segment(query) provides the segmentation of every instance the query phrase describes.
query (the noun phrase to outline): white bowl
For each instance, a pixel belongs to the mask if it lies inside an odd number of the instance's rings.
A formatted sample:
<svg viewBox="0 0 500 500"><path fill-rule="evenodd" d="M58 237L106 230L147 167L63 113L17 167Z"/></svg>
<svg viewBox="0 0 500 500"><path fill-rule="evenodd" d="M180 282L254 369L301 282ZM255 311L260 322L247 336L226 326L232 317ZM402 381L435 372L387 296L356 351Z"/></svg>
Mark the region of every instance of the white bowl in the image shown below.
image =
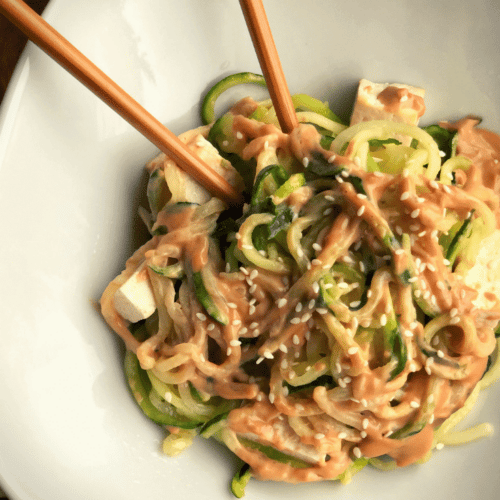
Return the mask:
<svg viewBox="0 0 500 500"><path fill-rule="evenodd" d="M0 477L12 499L27 500L140 499L157 500L174 497L199 500L232 498L228 485L236 463L223 447L201 440L177 459L163 456L160 450L163 431L145 418L131 399L121 370L122 344L105 325L94 305L105 286L122 268L140 233L137 209L144 187L143 164L157 153L154 147L37 48L30 45L23 55L0 112L0 225L1 243L0 292ZM305 92L330 101L332 108L347 117L359 78L414 84L427 88L425 124L475 113L484 118L483 126L500 132L500 25L498 0L441 2L433 1L266 0L265 4L291 92ZM201 95L220 77L237 71L260 71L238 2L227 0L86 0L52 0L45 18L176 134L199 124L198 114ZM498 435L488 440L436 453L429 463L388 473L364 469L348 487L329 482L296 486L252 481L246 490L248 499L383 499L496 499L500 490L500 441ZM481 400L470 422L490 421L500 430L500 386L496 386Z"/></svg>

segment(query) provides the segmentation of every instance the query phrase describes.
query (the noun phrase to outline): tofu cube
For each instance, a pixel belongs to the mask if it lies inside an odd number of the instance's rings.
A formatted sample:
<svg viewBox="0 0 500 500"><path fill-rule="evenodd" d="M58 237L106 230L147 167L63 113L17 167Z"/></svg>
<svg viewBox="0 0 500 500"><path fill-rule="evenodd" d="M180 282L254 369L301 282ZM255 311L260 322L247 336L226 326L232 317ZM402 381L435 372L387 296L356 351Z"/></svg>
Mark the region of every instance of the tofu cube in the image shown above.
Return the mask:
<svg viewBox="0 0 500 500"><path fill-rule="evenodd" d="M403 84L393 83L374 83L365 79L361 79L359 85L356 100L351 118L350 124L353 125L361 122L373 120L388 120L405 123L413 125L417 125L421 116L425 113L424 97L425 93L424 89Z"/></svg>
<svg viewBox="0 0 500 500"><path fill-rule="evenodd" d="M465 277L465 284L478 291L478 295L473 304L480 309L487 310L499 305L500 299L500 230L496 229L491 235L484 239L474 265L468 272Z"/></svg>
<svg viewBox="0 0 500 500"><path fill-rule="evenodd" d="M147 318L155 312L156 306L154 295L151 283L149 278L147 266L144 262L121 287L116 292L114 296L114 302L115 308L120 315L127 320L134 323Z"/></svg>

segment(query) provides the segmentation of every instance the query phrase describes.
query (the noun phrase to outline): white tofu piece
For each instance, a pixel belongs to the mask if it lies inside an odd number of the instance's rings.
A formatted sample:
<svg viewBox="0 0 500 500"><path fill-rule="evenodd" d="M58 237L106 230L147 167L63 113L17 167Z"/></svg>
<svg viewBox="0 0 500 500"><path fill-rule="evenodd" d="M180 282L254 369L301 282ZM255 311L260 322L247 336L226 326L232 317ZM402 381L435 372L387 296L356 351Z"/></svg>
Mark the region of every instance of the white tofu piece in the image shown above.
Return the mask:
<svg viewBox="0 0 500 500"><path fill-rule="evenodd" d="M350 124L353 125L361 122L373 120L388 120L405 123L413 125L417 125L421 116L425 111L424 97L425 93L424 89L403 84L393 83L374 83L363 78L359 83L356 100L351 118Z"/></svg>
<svg viewBox="0 0 500 500"><path fill-rule="evenodd" d="M483 240L475 264L467 273L464 280L465 284L478 291L478 296L473 303L477 307L484 310L492 309L496 305L500 305L500 230L497 229L488 237Z"/></svg>
<svg viewBox="0 0 500 500"><path fill-rule="evenodd" d="M149 171L159 167L164 169L166 182L171 193L171 202L174 203L187 201L200 204L204 204L212 198L211 194L195 180L188 175L185 171L178 167L176 163L165 154L161 154L147 166ZM180 134L179 139L184 143L202 160L225 179L230 184L242 192L244 186L243 180L240 175L234 167L227 161L220 156L217 150L204 136L208 129L203 127Z"/></svg>
<svg viewBox="0 0 500 500"><path fill-rule="evenodd" d="M156 309L156 305L152 287L149 277L147 268L144 262L121 287L116 292L114 296L114 302L115 308L120 315L127 320L134 323L147 318L153 314Z"/></svg>

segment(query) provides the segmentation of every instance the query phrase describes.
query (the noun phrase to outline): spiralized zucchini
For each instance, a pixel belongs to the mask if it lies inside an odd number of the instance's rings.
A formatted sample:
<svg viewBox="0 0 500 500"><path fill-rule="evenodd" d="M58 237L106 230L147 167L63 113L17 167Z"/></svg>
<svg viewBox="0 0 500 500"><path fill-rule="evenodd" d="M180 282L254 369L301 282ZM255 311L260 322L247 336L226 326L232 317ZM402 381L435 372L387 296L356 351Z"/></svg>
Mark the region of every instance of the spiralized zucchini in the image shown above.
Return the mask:
<svg viewBox="0 0 500 500"><path fill-rule="evenodd" d="M171 431L164 443L165 452L173 456L191 443L195 434L220 440L245 463L232 482L233 493L240 498L250 477L296 482L336 479L346 484L367 465L386 470L428 460L432 451L445 445L467 442L492 433L488 423L454 432L455 425L471 410L479 391L500 377L497 336L500 315L500 299L481 300L480 292L465 282L483 242L498 230L498 204L470 159L457 155L455 143L445 159L434 135L457 140L438 126L425 128L380 119L347 126L324 103L301 93L293 98L301 125L288 136L280 130L271 101L241 100L225 115L215 118L215 100L222 91L237 83L264 83L261 77L247 73L223 80L205 98L204 121L211 124L204 135L217 150L216 161L236 170L246 182L246 205L230 210L215 198L202 205L191 202L177 184L169 184L162 160L151 163L148 193L152 213L144 215L154 236L128 263L126 270L107 287L101 302L105 319L127 343L126 371L132 392L145 414ZM153 315L133 325L115 310L113 294L144 264L157 307Z"/></svg>

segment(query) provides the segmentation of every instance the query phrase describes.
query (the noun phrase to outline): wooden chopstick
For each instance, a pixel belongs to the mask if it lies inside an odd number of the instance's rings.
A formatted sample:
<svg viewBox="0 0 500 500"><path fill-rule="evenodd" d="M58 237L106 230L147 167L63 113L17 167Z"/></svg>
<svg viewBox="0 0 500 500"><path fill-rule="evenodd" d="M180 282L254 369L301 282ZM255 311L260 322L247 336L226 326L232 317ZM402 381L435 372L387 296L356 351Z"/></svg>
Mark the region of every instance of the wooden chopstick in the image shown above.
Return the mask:
<svg viewBox="0 0 500 500"><path fill-rule="evenodd" d="M155 118L78 50L40 16L21 0L0 0L0 12L27 35L37 45L101 99L162 151L168 155L184 170L212 194L231 204L242 203L242 195L219 174L199 158L174 134Z"/></svg>
<svg viewBox="0 0 500 500"><path fill-rule="evenodd" d="M298 121L275 44L264 7L261 0L240 0L240 4L258 57L259 62L265 78L272 101L275 108L280 125L283 132L289 133L298 125Z"/></svg>

